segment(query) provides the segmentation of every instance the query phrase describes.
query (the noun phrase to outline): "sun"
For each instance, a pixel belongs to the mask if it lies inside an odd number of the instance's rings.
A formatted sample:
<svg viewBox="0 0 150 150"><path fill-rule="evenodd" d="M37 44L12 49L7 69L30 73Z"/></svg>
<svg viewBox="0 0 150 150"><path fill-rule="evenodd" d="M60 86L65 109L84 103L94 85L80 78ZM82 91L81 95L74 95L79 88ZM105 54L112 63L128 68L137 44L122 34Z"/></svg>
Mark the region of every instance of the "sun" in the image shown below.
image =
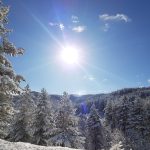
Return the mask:
<svg viewBox="0 0 150 150"><path fill-rule="evenodd" d="M79 50L78 52L77 48L70 46L68 46L64 48L63 49L60 54L61 60L65 63L70 65L74 65L79 63L80 59L79 58Z"/></svg>

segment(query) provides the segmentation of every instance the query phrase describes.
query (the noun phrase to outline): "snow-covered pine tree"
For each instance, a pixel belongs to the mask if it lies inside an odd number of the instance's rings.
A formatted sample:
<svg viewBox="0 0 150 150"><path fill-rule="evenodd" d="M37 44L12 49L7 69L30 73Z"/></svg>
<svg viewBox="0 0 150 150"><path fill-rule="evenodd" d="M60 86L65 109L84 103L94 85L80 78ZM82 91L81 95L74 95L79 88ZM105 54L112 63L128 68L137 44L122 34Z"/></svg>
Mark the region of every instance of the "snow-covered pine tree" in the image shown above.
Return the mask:
<svg viewBox="0 0 150 150"><path fill-rule="evenodd" d="M150 146L149 141L149 137L150 129L147 121L149 121L149 111L148 111L150 108L149 102L145 99L141 99L138 95L133 95L135 96L122 96L118 99L120 100L115 100L113 104L114 104L113 109L109 109L108 108L110 108L110 104L106 106L108 107L105 112L105 117L108 123L108 124L112 130L112 135L119 134L121 133L122 139L122 144L125 150L126 149L134 149L138 150L143 149L149 149ZM114 139L113 137L112 143L114 143ZM119 133L114 133L117 131ZM113 127L112 125L113 123Z"/></svg>
<svg viewBox="0 0 150 150"><path fill-rule="evenodd" d="M130 146L129 142L132 140L128 141L128 135L127 137L128 133L127 132L129 128L129 116L131 103L129 99L130 98L126 96L122 96L117 100L110 100L112 101L107 103L109 104L106 105L105 117L107 124L110 128L112 133L110 134L114 135L118 135L117 134L122 136L123 141L121 141L124 147L125 148L129 148ZM114 143L114 139L112 139L112 143ZM111 107L110 108L110 104L111 102ZM117 132L119 133L116 133Z"/></svg>
<svg viewBox="0 0 150 150"><path fill-rule="evenodd" d="M90 110L90 112L89 116L87 120L87 129L86 142L87 146L86 144L86 149L91 150L98 150L105 149L106 143L106 141L104 137L104 129L101 123L100 117L97 109L96 109L94 104L93 104Z"/></svg>
<svg viewBox="0 0 150 150"><path fill-rule="evenodd" d="M146 100L143 101L143 99L137 98L135 98L134 102L128 113L129 113L128 123L130 128L128 128L128 136L130 139L130 143L132 144L130 144L133 148L138 150L143 149L149 149L150 147L150 145L146 138L146 134L145 133L147 129L147 128L149 125L145 122L147 119L145 120L146 115L147 117L146 111L146 107L144 107L144 102L145 104Z"/></svg>
<svg viewBox="0 0 150 150"><path fill-rule="evenodd" d="M83 136L85 137L86 133L86 127L87 115L85 114L80 113L79 116L79 128Z"/></svg>
<svg viewBox="0 0 150 150"><path fill-rule="evenodd" d="M4 139L4 138L8 136L9 133L10 123L13 117L12 118L13 112L12 104L10 98L11 97L5 96L7 95L0 94L0 138Z"/></svg>
<svg viewBox="0 0 150 150"><path fill-rule="evenodd" d="M23 93L22 94L20 98L21 99L21 103L19 111L14 118L14 123L12 127L11 128L9 136L8 135L7 139L14 142L22 141L20 142L30 142L32 137L32 133L31 129L33 123L32 119L33 121L33 116L35 105L34 106L34 101L32 99L31 92L29 88L29 86L28 84L25 88L25 92Z"/></svg>
<svg viewBox="0 0 150 150"><path fill-rule="evenodd" d="M118 108L116 112L117 116L118 116L117 119L119 120L118 127L123 133L126 137L126 131L128 127L128 122L129 108L129 99L125 96L124 96L120 99L121 103L121 107Z"/></svg>
<svg viewBox="0 0 150 150"><path fill-rule="evenodd" d="M35 114L36 116L34 124L34 130L33 139L33 143L39 145L45 145L49 144L47 142L51 134L51 130L54 128L54 124L53 119L52 110L49 97L47 91L44 89L42 89L41 92L39 99L39 102L37 106L36 114Z"/></svg>
<svg viewBox="0 0 150 150"><path fill-rule="evenodd" d="M114 129L112 133L111 131L110 137L111 135L111 146L114 147L114 145L118 145L119 144L120 145L121 143L121 145L120 149L122 146L122 150L124 148L125 150L126 146L124 146L126 142L126 138L125 138L123 133L119 130L118 129Z"/></svg>
<svg viewBox="0 0 150 150"><path fill-rule="evenodd" d="M84 137L82 137L78 127L78 119L75 115L75 110L69 98L69 95L65 92L64 92L62 97L60 103L59 111L58 112L55 120L56 126L56 128L53 135L50 139L49 141L55 145L65 147L78 148L82 148L84 143Z"/></svg>
<svg viewBox="0 0 150 150"><path fill-rule="evenodd" d="M0 92L4 94L20 93L21 89L19 85L19 83L23 80L24 82L24 78L22 76L18 75L16 75L12 67L11 63L6 56L8 55L13 57L18 55L22 55L24 51L22 48L16 48L14 44L13 46L13 43L9 42L8 37L10 30L6 28L7 22L8 24L8 20L7 16L9 12L9 7L3 6L2 2L0 0Z"/></svg>
<svg viewBox="0 0 150 150"><path fill-rule="evenodd" d="M112 100L111 100L107 101L107 103L105 109L105 122L106 126L110 126L112 129L114 127L113 116L112 117L113 111L113 104Z"/></svg>
<svg viewBox="0 0 150 150"><path fill-rule="evenodd" d="M145 145L147 146L144 146L148 148L146 149L150 149L150 100L148 97L145 101L143 108L144 110L144 119L143 117L145 127L144 136L144 137L147 142Z"/></svg>
<svg viewBox="0 0 150 150"><path fill-rule="evenodd" d="M17 48L10 42L9 41L8 36L11 31L12 30L7 29L8 19L7 17L9 12L9 7L3 5L2 1L0 0L0 138L3 138L7 136L7 134L9 123L8 124L10 117L11 119L12 113L11 100L10 95L15 93L20 93L21 89L19 85L20 82L25 79L22 76L18 75L16 75L12 67L11 63L8 59L7 56L13 56L22 55L24 51L22 48Z"/></svg>

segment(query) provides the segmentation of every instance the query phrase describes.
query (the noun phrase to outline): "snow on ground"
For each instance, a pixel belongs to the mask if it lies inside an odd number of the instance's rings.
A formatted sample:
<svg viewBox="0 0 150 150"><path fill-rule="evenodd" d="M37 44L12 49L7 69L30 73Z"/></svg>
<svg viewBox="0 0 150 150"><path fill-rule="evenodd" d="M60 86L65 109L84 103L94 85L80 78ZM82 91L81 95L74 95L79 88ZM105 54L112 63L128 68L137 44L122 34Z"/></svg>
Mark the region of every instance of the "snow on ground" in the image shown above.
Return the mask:
<svg viewBox="0 0 150 150"><path fill-rule="evenodd" d="M5 141L0 139L0 150L78 150L76 149L67 148L59 147L51 147L39 146L27 143L19 142L11 142Z"/></svg>

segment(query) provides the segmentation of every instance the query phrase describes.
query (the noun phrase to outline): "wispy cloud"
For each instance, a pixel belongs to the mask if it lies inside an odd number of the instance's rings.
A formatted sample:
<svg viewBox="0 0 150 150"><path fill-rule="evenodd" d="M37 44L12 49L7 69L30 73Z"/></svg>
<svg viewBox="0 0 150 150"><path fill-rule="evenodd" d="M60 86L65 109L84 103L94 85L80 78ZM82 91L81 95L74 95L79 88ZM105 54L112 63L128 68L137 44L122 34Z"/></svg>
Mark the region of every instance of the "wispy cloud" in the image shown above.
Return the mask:
<svg viewBox="0 0 150 150"><path fill-rule="evenodd" d="M85 80L94 81L95 79L96 78L90 75L86 75L83 77Z"/></svg>
<svg viewBox="0 0 150 150"><path fill-rule="evenodd" d="M48 24L52 27L56 27L60 29L60 30L64 30L65 27L63 23L59 23L51 22Z"/></svg>
<svg viewBox="0 0 150 150"><path fill-rule="evenodd" d="M115 15L103 14L99 15L99 19L103 21L104 22L104 26L102 28L103 31L106 32L110 29L110 26L111 22L122 22L126 23L131 21L131 20L127 15L119 13L118 13Z"/></svg>
<svg viewBox="0 0 150 150"><path fill-rule="evenodd" d="M76 26L72 28L73 31L79 33L84 32L86 30L86 26Z"/></svg>
<svg viewBox="0 0 150 150"><path fill-rule="evenodd" d="M99 18L104 21L119 21L130 22L131 20L128 16L124 14L119 14L119 13L115 15L104 14L100 15L99 14Z"/></svg>
<svg viewBox="0 0 150 150"><path fill-rule="evenodd" d="M105 23L103 27L102 26L103 31L107 32L109 30L110 26L108 23Z"/></svg>
<svg viewBox="0 0 150 150"><path fill-rule="evenodd" d="M77 16L73 15L72 14L72 18L71 16L72 23L79 23L79 18Z"/></svg>
<svg viewBox="0 0 150 150"><path fill-rule="evenodd" d="M56 23L50 22L49 25L52 26L56 26Z"/></svg>
<svg viewBox="0 0 150 150"><path fill-rule="evenodd" d="M72 31L79 33L83 32L88 28L84 25L81 25L80 20L79 22L79 17L75 15L72 15L71 18L71 20L74 25L71 27L69 27L73 30Z"/></svg>
<svg viewBox="0 0 150 150"><path fill-rule="evenodd" d="M107 82L108 80L109 79L105 78L101 81L103 82Z"/></svg>

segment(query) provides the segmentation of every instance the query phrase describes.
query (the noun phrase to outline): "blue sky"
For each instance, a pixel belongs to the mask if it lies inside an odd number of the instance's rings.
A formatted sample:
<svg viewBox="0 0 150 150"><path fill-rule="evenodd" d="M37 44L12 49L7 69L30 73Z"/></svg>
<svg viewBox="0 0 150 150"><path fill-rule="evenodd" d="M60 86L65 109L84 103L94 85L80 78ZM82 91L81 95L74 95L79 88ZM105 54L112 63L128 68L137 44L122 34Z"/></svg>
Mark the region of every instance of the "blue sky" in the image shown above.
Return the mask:
<svg viewBox="0 0 150 150"><path fill-rule="evenodd" d="M17 73L22 74L26 79L27 83L29 83L32 90L40 91L41 88L45 87L50 94L60 94L64 91L71 93L87 94L88 93L97 93L108 92L127 87L134 87L149 86L150 82L150 71L149 67L150 61L150 21L149 17L150 11L150 0L144 0L143 1L137 0L85 0L28 0L5 0L5 4L11 6L9 17L9 28L13 29L13 32L10 36L10 40L15 43L15 45L23 47L26 50L23 56L11 59ZM80 60L80 64L76 66L74 65L71 66L60 61L58 56L65 45L73 46L79 49Z"/></svg>

